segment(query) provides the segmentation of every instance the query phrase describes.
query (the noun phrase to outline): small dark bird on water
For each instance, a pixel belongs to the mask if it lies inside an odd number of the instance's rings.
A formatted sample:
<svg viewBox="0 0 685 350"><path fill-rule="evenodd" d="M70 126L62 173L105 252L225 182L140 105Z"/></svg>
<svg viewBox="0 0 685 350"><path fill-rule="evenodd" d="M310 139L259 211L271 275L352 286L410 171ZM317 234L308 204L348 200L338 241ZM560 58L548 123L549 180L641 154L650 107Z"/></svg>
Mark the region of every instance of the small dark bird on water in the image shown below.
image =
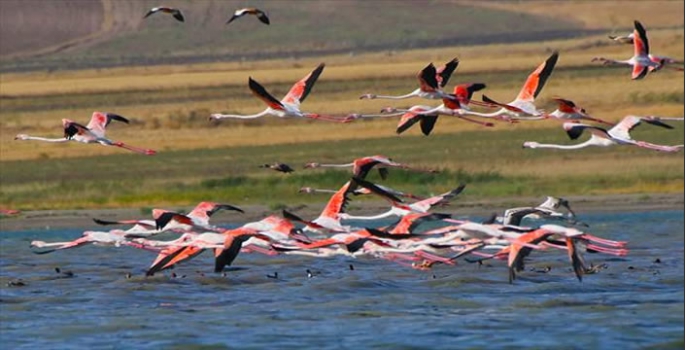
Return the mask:
<svg viewBox="0 0 685 350"><path fill-rule="evenodd" d="M74 273L72 271L68 271L62 272L60 268L59 267L55 267L55 272L59 274L62 274L63 277L74 277Z"/></svg>
<svg viewBox="0 0 685 350"><path fill-rule="evenodd" d="M281 163L275 162L277 163L260 165L259 167L262 168L267 168L280 172L286 173L290 173L294 171L295 170L288 165L283 163Z"/></svg>
<svg viewBox="0 0 685 350"><path fill-rule="evenodd" d="M9 281L7 282L7 286L12 287L19 287L26 286L26 284L21 280L17 280L15 281Z"/></svg>
<svg viewBox="0 0 685 350"><path fill-rule="evenodd" d="M274 274L273 275L267 274L267 276L266 274L267 278L278 279L278 272L274 272Z"/></svg>

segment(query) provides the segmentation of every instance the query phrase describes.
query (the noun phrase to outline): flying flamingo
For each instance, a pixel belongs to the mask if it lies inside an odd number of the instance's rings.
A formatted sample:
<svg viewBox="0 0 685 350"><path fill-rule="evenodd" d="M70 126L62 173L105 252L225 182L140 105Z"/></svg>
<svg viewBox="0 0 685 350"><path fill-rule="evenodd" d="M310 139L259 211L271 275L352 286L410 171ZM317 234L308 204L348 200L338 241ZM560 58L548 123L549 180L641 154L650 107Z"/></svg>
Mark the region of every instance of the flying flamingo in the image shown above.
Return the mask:
<svg viewBox="0 0 685 350"><path fill-rule="evenodd" d="M88 124L84 126L68 119L62 119L64 131L64 138L51 138L35 137L24 134L19 134L15 136L14 140L32 140L59 143L73 141L84 143L97 143L107 146L114 146L118 147L146 155L155 155L156 151L148 149L143 149L127 145L122 142L115 141L105 138L105 130L107 126L113 120L129 123L128 119L116 114L110 113L104 113L95 111L92 115Z"/></svg>
<svg viewBox="0 0 685 350"><path fill-rule="evenodd" d="M323 115L314 113L302 112L300 109L300 105L306 98L325 67L323 62L319 66L302 79L293 85L284 98L280 101L275 98L261 85L250 77L248 83L250 89L254 95L266 103L268 107L263 111L259 113L251 115L232 115L215 113L210 116L209 120L216 120L228 118L243 119L253 119L268 115L270 115L282 118L288 117L317 119L344 123L349 122L349 119Z"/></svg>
<svg viewBox="0 0 685 350"><path fill-rule="evenodd" d="M350 232L351 226L344 226L340 224L341 213L345 213L346 207L350 200L350 195L354 190L360 186L364 187L377 194L392 201L400 203L402 200L374 185L357 177L353 177L350 181L346 182L330 199L320 215L315 220L309 221L304 220L291 213L284 211L283 213L285 217L291 220L302 222L306 225L305 230L314 231L319 231L322 229L338 232Z"/></svg>
<svg viewBox="0 0 685 350"><path fill-rule="evenodd" d="M644 78L649 71L661 68L662 64L651 60L649 56L649 45L646 31L640 22L636 20L634 23L634 38L633 42L634 50L634 56L627 60L619 60L609 59L602 57L596 57L592 59L592 62L599 61L606 65L629 65L633 67L632 74L632 80L638 80Z"/></svg>
<svg viewBox="0 0 685 350"><path fill-rule="evenodd" d="M365 94L359 97L361 99L391 99L396 100L405 99L413 97L419 97L429 99L441 99L449 96L442 91L442 89L447 83L452 74L458 66L459 62L458 58L454 58L438 70L435 66L431 63L424 68L418 73L417 77L419 81L419 88L407 94L398 96L393 96L370 94Z"/></svg>
<svg viewBox="0 0 685 350"><path fill-rule="evenodd" d="M565 220L571 223L587 226L587 224L577 221L575 212L571 208L567 199L550 196L547 196L546 200L538 206L532 207L519 207L506 209L503 215L500 219L503 225L520 226L522 220L527 217L535 219L552 219ZM562 207L568 211L568 215L557 210Z"/></svg>
<svg viewBox="0 0 685 350"><path fill-rule="evenodd" d="M614 124L606 121L589 116L584 108L578 107L573 101L557 97L553 98L558 104L558 108L554 111L544 116L544 117L557 119L560 120L569 120L573 121L580 120L587 120L613 126Z"/></svg>
<svg viewBox="0 0 685 350"><path fill-rule="evenodd" d="M414 168L404 164L395 162L391 159L382 155L375 155L354 159L351 163L341 164L324 164L312 162L306 164L304 168L319 168L323 167L338 168L352 167L353 176L361 179L365 179L369 172L373 167L377 167L382 180L386 178L388 174L387 167L401 168L402 169L427 172L432 173L438 172L434 170L425 170Z"/></svg>
<svg viewBox="0 0 685 350"><path fill-rule="evenodd" d="M676 152L682 149L684 145L677 145L671 146L654 144L643 141L637 141L632 139L629 132L643 121L650 124L672 129L672 127L657 120L646 118L642 118L635 116L628 116L609 130L598 127L584 124L564 123L563 126L570 138L573 140L577 139L582 134L583 130L588 130L591 134L591 138L587 141L579 144L571 145L541 144L537 142L524 142L523 148L537 148L578 149L591 146L631 145L654 150L666 152Z"/></svg>
<svg viewBox="0 0 685 350"><path fill-rule="evenodd" d="M184 22L184 17L182 13L179 9L175 8L167 7L153 7L155 8L150 9L143 18L146 18L153 14L158 12L170 14L177 20L181 22Z"/></svg>
<svg viewBox="0 0 685 350"><path fill-rule="evenodd" d="M685 62L681 60L675 59L668 57L655 55L650 53L648 56L651 61L655 63L659 64L663 67L668 67L680 71L684 71L685 69L682 67L670 67L669 65L673 64L677 64L681 65ZM634 44L634 40L635 34L631 32L629 35L619 36L615 36L609 35L608 37L618 43L625 44ZM655 67L650 67L649 70L652 71L659 70Z"/></svg>
<svg viewBox="0 0 685 350"><path fill-rule="evenodd" d="M544 113L539 111L534 104L535 99L542 90L546 82L552 73L558 60L559 53L555 51L552 55L535 69L527 78L523 86L515 100L507 104L500 103L489 98L485 95L482 96L482 100L489 105L503 107L499 110L492 113L482 113L470 111L466 112L467 115L486 117L506 117L511 116L518 118L523 115L538 117Z"/></svg>
<svg viewBox="0 0 685 350"><path fill-rule="evenodd" d="M42 241L35 240L30 243L30 247L36 248L57 247L53 249L33 252L37 254L45 254L55 252L53 251L79 247L87 244L102 245L100 246L109 245L113 246L130 245L126 238L127 232L120 230L112 230L110 231L84 231L81 237L73 241L61 242L53 242L49 243Z"/></svg>
<svg viewBox="0 0 685 350"><path fill-rule="evenodd" d="M377 215L369 216L355 216L344 213L339 214L339 219L350 220L375 220L393 216L397 216L402 217L412 213L427 213L434 206L446 204L462 192L466 185L462 184L460 186L450 191L422 200L409 204L397 203L387 196L384 197L390 201L392 205L391 209L386 212ZM369 182L365 182L362 186L368 186Z"/></svg>
<svg viewBox="0 0 685 350"><path fill-rule="evenodd" d="M492 123L479 121L466 117L462 110L469 110L467 106L470 101L473 93L485 88L485 84L479 83L473 83L469 84L462 84L455 86L454 94L446 94L441 105L437 107L431 107L423 105L416 105L406 109L402 109L391 107L382 108L381 114L359 114L355 113L348 116L351 120L363 118L393 117L401 116L395 133L400 134L407 130L418 122L420 126L422 133L427 136L432 132L439 115L446 115L455 116L464 120L488 127L495 126Z"/></svg>
<svg viewBox="0 0 685 350"><path fill-rule="evenodd" d="M373 184L382 190L393 195L397 197L404 197L413 199L418 200L422 200L426 198L418 196L413 194L404 192L397 190L378 184ZM326 193L331 194L337 192L336 190L324 189L318 189L310 187L303 187L297 192L302 193L312 194L317 193ZM373 193L369 189L362 187L353 190L352 193L354 195L364 195Z"/></svg>
<svg viewBox="0 0 685 350"><path fill-rule="evenodd" d="M246 15L252 15L256 16L258 20L267 25L271 24L269 18L265 12L259 9L255 8L243 8L235 11L231 18L227 20L226 24L230 23L236 19L242 17Z"/></svg>

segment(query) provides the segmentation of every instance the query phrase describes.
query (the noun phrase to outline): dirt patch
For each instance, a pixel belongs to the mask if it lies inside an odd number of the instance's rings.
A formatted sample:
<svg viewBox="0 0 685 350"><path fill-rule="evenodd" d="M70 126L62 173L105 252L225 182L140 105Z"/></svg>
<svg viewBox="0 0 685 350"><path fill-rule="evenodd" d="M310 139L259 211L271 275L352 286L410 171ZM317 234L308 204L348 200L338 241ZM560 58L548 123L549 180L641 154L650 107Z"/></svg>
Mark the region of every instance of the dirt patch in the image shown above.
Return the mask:
<svg viewBox="0 0 685 350"><path fill-rule="evenodd" d="M101 227L93 223L92 218L108 220L149 219L149 215L143 214L140 209L101 209L93 210L30 211L0 219L0 231L45 230L70 228L79 229L94 229ZM684 193L674 194L639 194L621 195L575 196L566 197L570 202L572 207L581 218L583 214L603 212L627 212L669 210L684 210ZM457 217L465 216L486 217L493 213L502 213L505 209L516 206L534 205L542 202L545 198L533 197L524 198L505 198L463 202L456 199L452 205L433 211L450 213ZM219 225L224 225L233 222L255 221L271 214L278 214L281 210L272 210L264 206L240 206L245 210L245 214L238 214L231 212L219 212L213 218L212 223ZM387 202L356 202L350 212L357 214L374 214L386 211L388 207ZM299 206L290 209L305 219L313 219L319 214L324 204L316 205Z"/></svg>

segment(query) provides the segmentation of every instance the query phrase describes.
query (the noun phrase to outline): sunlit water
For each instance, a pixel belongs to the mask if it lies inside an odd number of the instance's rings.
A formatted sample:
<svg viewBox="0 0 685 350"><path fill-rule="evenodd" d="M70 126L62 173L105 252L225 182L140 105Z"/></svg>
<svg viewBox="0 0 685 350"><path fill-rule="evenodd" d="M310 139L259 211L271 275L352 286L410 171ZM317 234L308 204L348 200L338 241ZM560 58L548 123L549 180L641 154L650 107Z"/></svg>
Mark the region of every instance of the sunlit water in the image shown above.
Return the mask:
<svg viewBox="0 0 685 350"><path fill-rule="evenodd" d="M508 283L505 261L495 261L483 266L460 261L457 266L437 266L431 271L418 271L387 261L338 257L326 259L240 254L226 276L212 274L213 256L209 252L174 269L178 277L170 278L170 271L146 278L143 273L155 255L128 247L119 248L90 246L43 255L32 254L28 243L35 238L48 241L68 240L80 236L80 230L2 232L0 248L0 341L3 349L38 348L92 349L97 348L313 348L317 349L406 348L429 348L433 349L521 347L590 349L595 348L618 349L665 347L682 348L684 326L683 211L584 215L594 234L611 239L629 241L630 254L625 258L586 253L588 263L607 263L607 268L584 278L582 283L575 279L564 251L555 250L533 253L527 261L527 270L512 284ZM68 278L55 272L55 266L75 274ZM8 286L8 282L21 279L26 286ZM544 266L551 266L551 271L543 274ZM278 272L278 279L266 277ZM309 279L307 268L315 274Z"/></svg>

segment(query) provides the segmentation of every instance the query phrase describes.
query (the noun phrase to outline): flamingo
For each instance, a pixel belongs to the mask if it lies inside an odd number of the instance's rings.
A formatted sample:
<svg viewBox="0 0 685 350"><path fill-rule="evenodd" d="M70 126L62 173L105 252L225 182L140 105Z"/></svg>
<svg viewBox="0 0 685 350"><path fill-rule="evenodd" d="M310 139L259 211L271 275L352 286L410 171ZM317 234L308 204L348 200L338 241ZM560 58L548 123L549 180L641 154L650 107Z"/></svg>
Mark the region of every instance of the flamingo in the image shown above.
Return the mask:
<svg viewBox="0 0 685 350"><path fill-rule="evenodd" d="M105 129L112 120L120 121L128 124L129 120L119 115L111 113L104 113L95 111L92 115L88 124L84 126L68 119L62 119L64 134L64 138L47 138L30 136L25 134L19 134L15 136L14 140L31 140L58 143L73 141L90 144L91 143L97 143L107 146L114 146L118 147L146 155L153 155L157 152L153 150L139 148L105 138Z"/></svg>
<svg viewBox="0 0 685 350"><path fill-rule="evenodd" d="M314 231L320 231L320 229L324 229L337 232L350 232L351 226L344 226L340 224L341 214L345 212L346 207L350 200L349 196L354 190L360 186L364 187L376 194L395 202L402 202L402 200L374 185L357 177L352 177L352 179L344 184L329 200L319 217L312 221L307 221L300 218L293 214L284 211L284 216L288 219L301 222L306 225L305 230Z"/></svg>
<svg viewBox="0 0 685 350"><path fill-rule="evenodd" d="M438 171L432 170L425 170L414 168L404 164L395 162L392 159L382 155L375 155L354 159L352 162L344 164L323 164L315 162L312 162L305 164L305 168L319 168L323 167L338 168L352 167L353 176L361 179L365 179L371 169L376 166L382 179L386 178L388 174L387 167L391 167L424 172L435 173Z"/></svg>
<svg viewBox="0 0 685 350"><path fill-rule="evenodd" d="M431 107L423 105L416 105L406 109L402 109L391 107L382 108L381 114L359 114L355 113L348 116L351 120L363 118L392 117L401 115L396 131L397 135L402 133L418 122L420 123L421 130L424 135L428 136L433 129L439 115L446 115L455 116L464 120L488 127L495 126L492 123L479 121L466 117L462 110L469 110L467 106L473 93L485 88L485 84L479 83L473 83L469 84L462 84L455 86L454 94L446 94L441 105L437 107Z"/></svg>
<svg viewBox="0 0 685 350"><path fill-rule="evenodd" d="M261 168L266 168L285 173L290 173L294 171L289 165L282 163L277 162L275 163L269 164L265 164L258 166Z"/></svg>
<svg viewBox="0 0 685 350"><path fill-rule="evenodd" d="M407 193L397 190L378 184L373 184L382 190L393 195L397 197L404 197L413 199L417 200L421 200L425 199L425 198L409 193ZM310 187L301 187L298 192L301 193L313 194L316 193L327 193L331 194L336 192L336 190L324 189L318 189ZM364 195L373 193L369 189L362 187L360 187L351 192L354 195Z"/></svg>
<svg viewBox="0 0 685 350"><path fill-rule="evenodd" d="M16 215L20 214L21 212L20 210L12 209L0 208L0 214L9 216Z"/></svg>
<svg viewBox="0 0 685 350"><path fill-rule="evenodd" d="M609 125L614 125L614 124L603 120L591 117L587 114L585 109L577 106L573 101L557 97L553 98L558 104L558 109L546 115L545 117L558 119L559 120L587 120Z"/></svg>
<svg viewBox="0 0 685 350"><path fill-rule="evenodd" d="M449 96L442 91L442 89L447 83L452 74L458 66L459 62L458 58L454 58L438 70L435 66L431 63L424 68L418 73L417 77L419 81L419 88L407 94L398 96L393 96L370 94L365 94L359 97L361 99L391 99L396 100L405 99L413 97L419 97L429 99L441 99Z"/></svg>
<svg viewBox="0 0 685 350"><path fill-rule="evenodd" d="M672 64L681 64L685 63L684 61L664 56L660 56L649 53L648 56L651 61L655 63L659 64L663 67L667 67ZM628 35L619 36L615 36L609 35L608 37L618 43L625 44L634 44L634 40L635 34L631 33ZM669 67L679 71L684 71L685 69L681 67ZM650 72L654 71L659 69L655 67L649 67Z"/></svg>
<svg viewBox="0 0 685 350"><path fill-rule="evenodd" d="M153 14L158 12L170 14L177 20L181 22L184 22L184 17L180 9L168 7L154 7L147 12L143 18L146 18Z"/></svg>
<svg viewBox="0 0 685 350"><path fill-rule="evenodd" d="M393 201L388 196L384 197L391 201L392 205L391 209L384 213L372 216L353 216L346 213L341 213L339 216L340 219L349 220L375 220L393 216L403 217L412 213L427 213L433 207L439 205L444 205L461 193L465 187L465 183L450 191L422 200L406 205ZM362 185L367 186L369 182L366 182Z"/></svg>
<svg viewBox="0 0 685 350"><path fill-rule="evenodd" d="M51 253L57 250L69 249L79 247L88 244L103 245L101 246L109 245L114 246L129 245L129 243L126 239L127 232L120 230L113 230L109 231L84 231L81 237L72 241L60 242L53 242L49 243L43 241L35 240L30 243L30 247L37 248L55 247L57 248L40 251L33 251L37 254L44 254Z"/></svg>
<svg viewBox="0 0 685 350"><path fill-rule="evenodd" d="M573 140L577 139L582 134L583 130L588 130L591 134L591 138L587 141L579 144L571 145L541 144L537 142L524 142L523 148L549 148L564 149L568 150L573 149L578 149L591 146L602 146L604 147L616 145L631 145L654 150L666 152L676 152L682 149L685 145L677 145L671 146L654 144L643 141L637 141L632 139L629 132L643 121L650 124L672 129L672 127L657 120L649 118L643 118L635 116L628 116L609 130L599 127L582 124L568 123L564 123L563 126L570 138Z"/></svg>
<svg viewBox="0 0 685 350"><path fill-rule="evenodd" d="M258 20L267 25L271 24L269 18L265 12L257 8L248 7L250 8L243 8L236 10L232 16L227 20L226 25L237 19L246 15L252 15L256 16Z"/></svg>
<svg viewBox="0 0 685 350"><path fill-rule="evenodd" d="M556 50L552 55L536 68L527 78L516 99L508 104L503 104L493 100L483 94L482 98L483 102L495 106L503 107L499 110L492 113L482 113L470 111L466 112L467 115L495 118L496 117L505 117L512 116L518 119L521 115L525 115L537 117L542 115L543 113L537 109L534 103L535 99L542 90L546 82L552 73L558 60L559 54Z"/></svg>
<svg viewBox="0 0 685 350"><path fill-rule="evenodd" d="M596 57L592 59L592 62L599 61L606 65L629 65L633 67L632 74L632 80L638 80L644 78L650 70L651 71L661 68L662 64L651 60L649 56L649 44L645 29L639 21L635 20L634 23L634 40L633 38L634 56L627 60L619 60L609 59L602 57Z"/></svg>
<svg viewBox="0 0 685 350"><path fill-rule="evenodd" d="M210 217L220 210L231 210L243 213L245 212L241 209L232 205L206 201L197 204L186 216L189 220L182 220L189 223L184 226L178 222L176 225L161 224L163 229L159 229L156 220L169 211L164 209L152 209L153 220L128 220L110 221L98 219L93 219L95 223L102 225L135 225L127 230L128 237L142 237L154 235L160 233L165 230L184 231L192 227L188 225L194 225L204 228L217 229L209 224ZM172 220L173 216L167 219Z"/></svg>
<svg viewBox="0 0 685 350"><path fill-rule="evenodd" d="M587 226L587 224L577 221L575 212L571 208L567 199L550 196L547 196L545 201L540 205L533 207L519 207L506 209L501 219L502 225L520 226L522 220L527 217L537 219L556 219L565 220L571 223ZM557 210L561 207L565 208L568 212L567 215Z"/></svg>
<svg viewBox="0 0 685 350"><path fill-rule="evenodd" d="M209 120L218 120L227 118L244 119L255 119L266 115L270 115L282 118L288 117L317 119L338 122L349 122L348 118L339 118L312 113L304 112L300 111L300 105L306 98L325 67L323 62L319 66L302 79L293 85L284 98L280 101L275 98L261 85L250 76L248 82L249 87L253 94L266 103L268 107L263 111L259 113L251 115L232 115L215 113L210 116Z"/></svg>

